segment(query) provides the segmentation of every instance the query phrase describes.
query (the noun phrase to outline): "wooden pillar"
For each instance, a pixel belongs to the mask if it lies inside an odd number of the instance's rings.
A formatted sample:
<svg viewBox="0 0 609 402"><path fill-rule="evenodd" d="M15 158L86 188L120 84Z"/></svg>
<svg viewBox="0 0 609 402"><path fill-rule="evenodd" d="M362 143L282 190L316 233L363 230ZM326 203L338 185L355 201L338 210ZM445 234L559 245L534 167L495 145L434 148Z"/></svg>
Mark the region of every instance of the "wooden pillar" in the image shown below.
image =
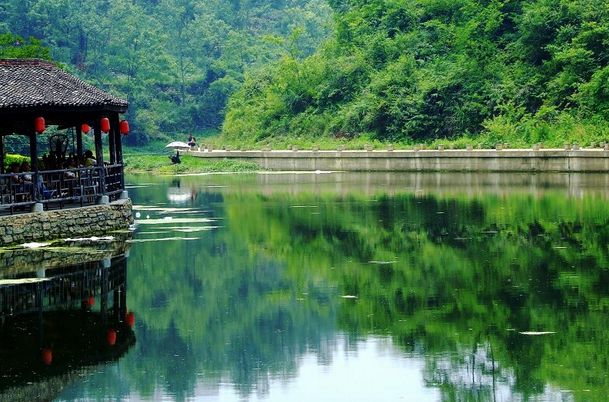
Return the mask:
<svg viewBox="0 0 609 402"><path fill-rule="evenodd" d="M116 140L119 135L120 137L119 126L119 122L118 113L114 113L110 119L111 126L111 130L109 134L109 144L110 164L114 165L117 163L116 158Z"/></svg>
<svg viewBox="0 0 609 402"><path fill-rule="evenodd" d="M115 116L117 124L116 126L117 128L115 139L115 152L116 156L115 163L121 165L120 172L120 181L121 189L123 190L125 189L124 176L123 156L122 149L122 136L120 133L120 124L118 112Z"/></svg>
<svg viewBox="0 0 609 402"><path fill-rule="evenodd" d="M0 174L4 174L5 173L4 162L5 158L4 151L4 136L0 135Z"/></svg>
<svg viewBox="0 0 609 402"><path fill-rule="evenodd" d="M31 133L29 137L30 137L30 165L33 172L37 172L38 170L37 155L38 150L37 143L37 137L36 133Z"/></svg>
<svg viewBox="0 0 609 402"><path fill-rule="evenodd" d="M103 156L103 149L101 133L100 118L97 118L94 124L94 132L95 152L100 181L99 186L100 194L104 195L106 194L105 177L105 172Z"/></svg>
<svg viewBox="0 0 609 402"><path fill-rule="evenodd" d="M39 201L40 199L40 195L38 191L39 174L38 173L38 157L37 136L36 132L32 132L29 137L30 137L30 166L33 173L32 177L32 181L31 192L32 200Z"/></svg>
<svg viewBox="0 0 609 402"><path fill-rule="evenodd" d="M98 166L102 166L103 162L103 149L101 133L101 129L99 119L97 119L94 124L94 138L95 154L95 158L97 162Z"/></svg>
<svg viewBox="0 0 609 402"><path fill-rule="evenodd" d="M76 154L79 160L82 160L83 150L83 142L82 135L81 126L77 126L75 127L76 133Z"/></svg>
<svg viewBox="0 0 609 402"><path fill-rule="evenodd" d="M122 135L119 134L116 139L116 153L117 163L122 164L123 164L122 142Z"/></svg>

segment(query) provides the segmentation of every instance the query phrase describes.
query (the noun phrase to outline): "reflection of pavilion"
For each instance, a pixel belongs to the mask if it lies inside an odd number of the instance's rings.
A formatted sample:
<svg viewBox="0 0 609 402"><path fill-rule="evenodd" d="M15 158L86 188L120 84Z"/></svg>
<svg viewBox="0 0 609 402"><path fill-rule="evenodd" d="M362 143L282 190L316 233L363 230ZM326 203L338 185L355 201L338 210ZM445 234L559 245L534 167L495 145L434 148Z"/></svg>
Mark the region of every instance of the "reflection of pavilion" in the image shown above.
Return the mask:
<svg viewBox="0 0 609 402"><path fill-rule="evenodd" d="M0 280L0 373L0 400L17 398L23 400L41 399L48 400L75 376L81 375L88 367L118 359L136 342L133 330L134 315L126 310L126 260L124 256L69 267L33 272L28 275L20 274L18 278Z"/></svg>

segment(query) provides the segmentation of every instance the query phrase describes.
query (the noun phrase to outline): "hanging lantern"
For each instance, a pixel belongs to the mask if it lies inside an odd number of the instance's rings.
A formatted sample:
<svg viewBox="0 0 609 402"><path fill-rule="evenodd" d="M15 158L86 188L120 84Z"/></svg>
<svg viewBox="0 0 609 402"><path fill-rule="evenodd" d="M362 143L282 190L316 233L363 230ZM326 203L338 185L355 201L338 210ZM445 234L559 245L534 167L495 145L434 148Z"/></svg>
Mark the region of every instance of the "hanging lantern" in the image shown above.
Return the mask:
<svg viewBox="0 0 609 402"><path fill-rule="evenodd" d="M87 300L87 303L88 307L93 307L95 303L95 299L94 296L89 296Z"/></svg>
<svg viewBox="0 0 609 402"><path fill-rule="evenodd" d="M48 348L44 348L41 352L41 359L44 364L48 366L51 365L53 358L53 354L52 350Z"/></svg>
<svg viewBox="0 0 609 402"><path fill-rule="evenodd" d="M127 135L129 132L129 124L127 120L121 120L119 124L119 128L120 134L125 135Z"/></svg>
<svg viewBox="0 0 609 402"><path fill-rule="evenodd" d="M46 127L46 125L44 117L36 117L34 123L34 125L36 133L41 134L45 131Z"/></svg>
<svg viewBox="0 0 609 402"><path fill-rule="evenodd" d="M108 345L110 346L114 346L116 343L117 337L117 333L115 330L111 329L109 329L106 334L106 340Z"/></svg>
<svg viewBox="0 0 609 402"><path fill-rule="evenodd" d="M87 123L83 123L81 126L81 132L85 134L89 133L91 129L91 128Z"/></svg>
<svg viewBox="0 0 609 402"><path fill-rule="evenodd" d="M125 320L128 326L132 328L134 327L135 321L135 316L134 312L128 312L126 315Z"/></svg>
<svg viewBox="0 0 609 402"><path fill-rule="evenodd" d="M107 117L103 117L100 121L100 127L102 132L104 133L108 133L110 130L110 122L108 118Z"/></svg>

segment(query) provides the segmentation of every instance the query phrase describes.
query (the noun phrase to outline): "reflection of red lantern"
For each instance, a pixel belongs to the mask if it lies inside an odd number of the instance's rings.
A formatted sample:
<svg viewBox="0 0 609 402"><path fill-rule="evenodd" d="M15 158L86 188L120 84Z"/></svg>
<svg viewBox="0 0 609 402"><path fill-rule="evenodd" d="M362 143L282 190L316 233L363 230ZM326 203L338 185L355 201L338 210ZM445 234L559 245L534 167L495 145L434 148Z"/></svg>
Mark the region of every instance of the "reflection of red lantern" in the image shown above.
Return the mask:
<svg viewBox="0 0 609 402"><path fill-rule="evenodd" d="M134 327L135 321L135 314L132 312L128 312L126 315L125 320L128 326L133 327Z"/></svg>
<svg viewBox="0 0 609 402"><path fill-rule="evenodd" d="M45 131L46 127L45 119L42 117L36 117L35 120L34 124L36 133L41 134Z"/></svg>
<svg viewBox="0 0 609 402"><path fill-rule="evenodd" d="M127 120L121 120L119 124L119 128L120 134L125 135L127 135L129 132L129 124Z"/></svg>
<svg viewBox="0 0 609 402"><path fill-rule="evenodd" d="M81 127L81 131L86 134L90 132L91 128L90 127L87 123L83 123Z"/></svg>
<svg viewBox="0 0 609 402"><path fill-rule="evenodd" d="M104 133L108 133L110 130L110 122L108 118L107 117L103 117L100 121L100 127L102 132Z"/></svg>
<svg viewBox="0 0 609 402"><path fill-rule="evenodd" d="M87 304L89 307L93 307L95 303L95 298L93 296L89 296L87 300Z"/></svg>
<svg viewBox="0 0 609 402"><path fill-rule="evenodd" d="M41 352L41 359L44 364L48 366L49 365L52 363L53 358L53 354L52 350L48 348L44 348Z"/></svg>
<svg viewBox="0 0 609 402"><path fill-rule="evenodd" d="M117 334L115 330L111 329L109 329L106 334L106 340L108 345L110 346L114 346L116 343L117 338Z"/></svg>

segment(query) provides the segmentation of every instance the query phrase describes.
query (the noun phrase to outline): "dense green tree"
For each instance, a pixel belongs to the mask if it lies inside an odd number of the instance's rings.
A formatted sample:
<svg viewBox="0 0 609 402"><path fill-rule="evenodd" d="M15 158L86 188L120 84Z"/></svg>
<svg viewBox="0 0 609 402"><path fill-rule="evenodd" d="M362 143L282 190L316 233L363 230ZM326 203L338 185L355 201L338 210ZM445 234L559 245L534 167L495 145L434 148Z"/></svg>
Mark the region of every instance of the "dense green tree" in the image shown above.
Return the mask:
<svg viewBox="0 0 609 402"><path fill-rule="evenodd" d="M29 58L50 59L50 50L42 45L40 41L32 37L26 40L19 36L8 33L0 34L0 58Z"/></svg>
<svg viewBox="0 0 609 402"><path fill-rule="evenodd" d="M449 1L439 0L335 0L329 2L335 12L335 37L314 55L304 60L286 57L265 71L249 75L244 86L235 94L229 106L223 133L229 138L263 138L271 136L292 135L349 137L362 135L381 140L423 141L467 135L474 136L491 132L499 138L506 133L526 143L544 140L541 125L558 128L573 119L606 128L607 108L606 69L609 63L607 48L609 41L609 11L602 0L553 1L494 0L490 1L470 0Z"/></svg>
<svg viewBox="0 0 609 402"><path fill-rule="evenodd" d="M0 33L8 32L27 37L36 37L51 50L51 56L78 75L130 101L129 113L133 134L126 139L134 145L164 136L219 127L223 119L226 100L242 84L244 71L253 66L260 66L278 59L283 54L301 57L310 55L329 31L330 9L322 0L254 1L245 0L115 1L49 0L7 0L0 7ZM40 56L35 52L28 57Z"/></svg>

